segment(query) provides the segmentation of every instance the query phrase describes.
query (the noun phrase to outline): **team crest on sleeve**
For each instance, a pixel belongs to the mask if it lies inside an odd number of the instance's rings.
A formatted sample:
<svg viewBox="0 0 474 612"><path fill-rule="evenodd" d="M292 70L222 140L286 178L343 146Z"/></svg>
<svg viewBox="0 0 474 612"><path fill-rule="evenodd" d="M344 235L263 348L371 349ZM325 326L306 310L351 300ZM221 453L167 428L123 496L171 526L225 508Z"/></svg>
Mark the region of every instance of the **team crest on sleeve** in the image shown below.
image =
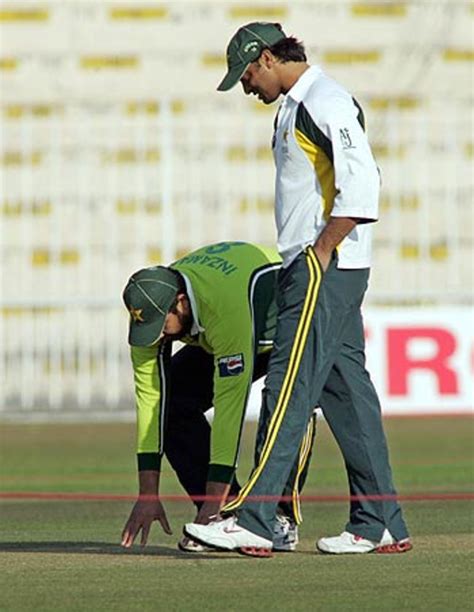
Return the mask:
<svg viewBox="0 0 474 612"><path fill-rule="evenodd" d="M241 352L240 354L231 355L218 358L219 377L224 377L235 376L241 374L244 370L244 356Z"/></svg>
<svg viewBox="0 0 474 612"><path fill-rule="evenodd" d="M339 130L341 143L344 150L345 149L350 149L355 148L352 141L348 128L344 128Z"/></svg>

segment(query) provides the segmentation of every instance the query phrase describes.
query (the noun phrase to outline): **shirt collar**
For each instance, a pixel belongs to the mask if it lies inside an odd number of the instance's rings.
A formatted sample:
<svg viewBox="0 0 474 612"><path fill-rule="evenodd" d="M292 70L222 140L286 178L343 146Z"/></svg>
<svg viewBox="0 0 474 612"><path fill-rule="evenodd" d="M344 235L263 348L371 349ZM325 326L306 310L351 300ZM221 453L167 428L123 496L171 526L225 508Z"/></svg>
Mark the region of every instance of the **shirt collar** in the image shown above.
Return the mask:
<svg viewBox="0 0 474 612"><path fill-rule="evenodd" d="M309 67L299 78L286 95L290 97L298 103L302 100L310 87L315 80L321 75L322 71L319 66L314 65Z"/></svg>
<svg viewBox="0 0 474 612"><path fill-rule="evenodd" d="M200 325L199 320L199 315L194 293L191 283L189 279L183 272L179 271L181 275L184 279L186 288L186 292L189 299L193 321L190 333L191 336L194 336L201 332L205 332L205 328Z"/></svg>

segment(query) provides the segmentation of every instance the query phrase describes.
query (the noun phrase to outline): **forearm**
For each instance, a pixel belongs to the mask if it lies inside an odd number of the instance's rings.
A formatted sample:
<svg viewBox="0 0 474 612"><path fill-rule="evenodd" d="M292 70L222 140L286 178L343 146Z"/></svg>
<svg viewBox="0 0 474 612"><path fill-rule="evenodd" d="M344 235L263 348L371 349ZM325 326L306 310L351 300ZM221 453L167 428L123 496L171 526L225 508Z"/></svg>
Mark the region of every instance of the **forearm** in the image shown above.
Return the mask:
<svg viewBox="0 0 474 612"><path fill-rule="evenodd" d="M131 347L131 355L134 372L135 394L135 400L137 412L137 450L138 470L143 471L151 470L159 472L162 452L162 429L160 425L163 421L163 411L167 400L161 392L161 380L167 375L161 357L157 360L157 349L145 347Z"/></svg>
<svg viewBox="0 0 474 612"><path fill-rule="evenodd" d="M319 236L314 246L319 248L323 252L330 254L354 228L357 224L357 219L346 217L331 217Z"/></svg>
<svg viewBox="0 0 474 612"><path fill-rule="evenodd" d="M226 483L208 481L206 485L206 501L209 501L219 506L219 509L225 502L227 498L230 488L230 484Z"/></svg>

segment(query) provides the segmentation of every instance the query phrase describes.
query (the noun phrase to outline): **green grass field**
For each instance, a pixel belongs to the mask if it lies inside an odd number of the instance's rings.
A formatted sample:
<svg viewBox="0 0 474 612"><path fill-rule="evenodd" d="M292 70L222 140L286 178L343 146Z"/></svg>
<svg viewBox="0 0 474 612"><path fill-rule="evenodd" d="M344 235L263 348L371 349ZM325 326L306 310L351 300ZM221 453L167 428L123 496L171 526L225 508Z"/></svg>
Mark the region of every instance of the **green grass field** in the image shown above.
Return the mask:
<svg viewBox="0 0 474 612"><path fill-rule="evenodd" d="M300 530L301 542L297 552L275 555L273 559L253 559L229 553L186 555L175 548L183 523L193 518L193 507L186 501L165 504L175 534L167 536L155 525L148 548L124 551L117 545L132 502L116 501L3 500L0 506L1 610L164 610L168 611L209 610L474 610L474 590L472 586L474 505L471 500L405 502L404 509L416 548L405 555L324 556L313 552L316 537L340 533L347 517L347 503L306 503L303 508L305 520ZM50 492L136 494L134 426L122 424L92 425L2 425L0 451L2 492ZM468 418L388 419L386 425L396 482L400 494L472 493L474 481L473 466L473 420ZM342 460L325 423L320 423L312 466L305 493L317 495L347 493ZM242 476L248 474L254 431L249 425L239 471ZM162 493L182 493L169 467L164 468Z"/></svg>

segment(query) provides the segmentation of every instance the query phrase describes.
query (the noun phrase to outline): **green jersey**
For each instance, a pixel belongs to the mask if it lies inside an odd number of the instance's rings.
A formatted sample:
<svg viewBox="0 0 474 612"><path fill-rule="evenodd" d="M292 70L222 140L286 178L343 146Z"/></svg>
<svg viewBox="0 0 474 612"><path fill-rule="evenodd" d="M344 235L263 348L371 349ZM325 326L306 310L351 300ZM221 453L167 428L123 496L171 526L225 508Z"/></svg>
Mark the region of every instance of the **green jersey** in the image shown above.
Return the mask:
<svg viewBox="0 0 474 612"><path fill-rule="evenodd" d="M193 319L190 335L183 338L181 342L200 346L214 357L214 393L213 402L215 410L211 433L210 480L230 481L236 466L243 422L252 381L254 360L257 353L271 348L276 325L276 310L275 299L276 277L282 261L276 251L245 242L223 242L198 249L169 266L180 273L184 279ZM166 408L167 376L169 343L160 343L151 347L130 347L134 371L137 418L137 448L139 469L159 470L163 446L163 425Z"/></svg>

